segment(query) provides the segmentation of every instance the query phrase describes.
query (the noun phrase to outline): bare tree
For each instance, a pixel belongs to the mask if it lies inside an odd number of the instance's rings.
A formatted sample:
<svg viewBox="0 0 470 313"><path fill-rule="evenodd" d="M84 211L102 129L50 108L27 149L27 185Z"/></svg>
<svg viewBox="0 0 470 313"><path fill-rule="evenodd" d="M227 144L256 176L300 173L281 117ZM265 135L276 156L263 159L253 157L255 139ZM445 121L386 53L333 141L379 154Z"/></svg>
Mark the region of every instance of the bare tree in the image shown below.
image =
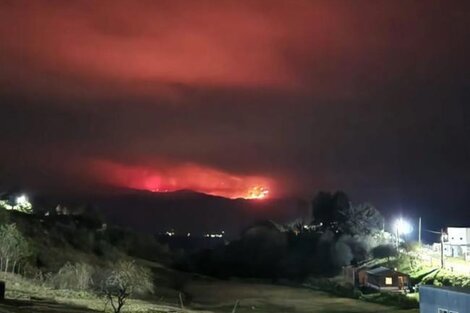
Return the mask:
<svg viewBox="0 0 470 313"><path fill-rule="evenodd" d="M0 226L0 270L4 270L5 272L9 272L11 263L13 263L11 270L11 272L15 272L15 269L18 263L19 262L28 257L31 253L31 249L29 244L27 240L18 229L15 224L9 224Z"/></svg>
<svg viewBox="0 0 470 313"><path fill-rule="evenodd" d="M114 313L120 313L128 298L137 293L153 292L153 283L151 278L152 276L150 270L136 264L135 261L121 261L101 273L103 273L99 287L105 298L107 303L111 304Z"/></svg>

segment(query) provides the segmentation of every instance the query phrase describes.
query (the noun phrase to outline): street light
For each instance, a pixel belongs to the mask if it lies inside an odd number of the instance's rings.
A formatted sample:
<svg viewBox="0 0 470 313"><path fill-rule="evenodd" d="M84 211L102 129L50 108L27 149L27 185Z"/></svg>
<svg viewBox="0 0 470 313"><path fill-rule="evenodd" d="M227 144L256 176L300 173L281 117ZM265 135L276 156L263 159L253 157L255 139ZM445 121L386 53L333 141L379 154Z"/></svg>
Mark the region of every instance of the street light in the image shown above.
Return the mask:
<svg viewBox="0 0 470 313"><path fill-rule="evenodd" d="M396 233L396 247L398 252L399 244L399 238L401 234L406 235L412 232L413 230L413 228L411 224L403 219L404 218L399 218L395 223L394 225Z"/></svg>
<svg viewBox="0 0 470 313"><path fill-rule="evenodd" d="M400 218L395 223L395 229L398 234L401 234L406 235L412 232L413 230L413 229L412 225L408 222Z"/></svg>

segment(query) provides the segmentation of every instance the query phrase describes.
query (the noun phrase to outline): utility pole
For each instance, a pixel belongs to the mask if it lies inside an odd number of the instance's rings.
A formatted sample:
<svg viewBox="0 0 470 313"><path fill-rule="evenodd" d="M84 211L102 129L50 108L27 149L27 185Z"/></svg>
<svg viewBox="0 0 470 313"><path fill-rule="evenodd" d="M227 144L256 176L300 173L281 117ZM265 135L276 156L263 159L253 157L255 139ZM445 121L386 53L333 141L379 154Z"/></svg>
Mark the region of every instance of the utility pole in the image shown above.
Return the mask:
<svg viewBox="0 0 470 313"><path fill-rule="evenodd" d="M396 247L398 253L399 251L399 230L397 226L396 231Z"/></svg>
<svg viewBox="0 0 470 313"><path fill-rule="evenodd" d="M442 227L441 229L438 233L438 231L428 230L424 230L431 233L440 235L440 258L441 268L444 268L445 263L444 260L444 243L445 235L444 230Z"/></svg>
<svg viewBox="0 0 470 313"><path fill-rule="evenodd" d="M421 235L422 229L422 220L420 216L419 219L419 228L418 237L419 247L421 247L422 243L422 239Z"/></svg>
<svg viewBox="0 0 470 313"><path fill-rule="evenodd" d="M441 268L444 268L444 232L442 227L441 230L441 234L440 232L441 237L441 241L440 239L441 245Z"/></svg>

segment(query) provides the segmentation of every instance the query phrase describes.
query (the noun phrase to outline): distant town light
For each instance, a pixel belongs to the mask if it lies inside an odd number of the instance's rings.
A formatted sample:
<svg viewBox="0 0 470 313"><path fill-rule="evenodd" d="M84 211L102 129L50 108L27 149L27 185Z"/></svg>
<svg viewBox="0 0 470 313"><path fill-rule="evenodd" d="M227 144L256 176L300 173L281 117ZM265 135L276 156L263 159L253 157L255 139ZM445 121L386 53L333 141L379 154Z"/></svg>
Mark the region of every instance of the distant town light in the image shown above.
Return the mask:
<svg viewBox="0 0 470 313"><path fill-rule="evenodd" d="M16 199L16 204L18 205L22 205L28 203L28 198L24 195L20 195L22 196L18 196Z"/></svg>
<svg viewBox="0 0 470 313"><path fill-rule="evenodd" d="M206 233L204 236L204 237L209 238L223 238L223 233Z"/></svg>
<svg viewBox="0 0 470 313"><path fill-rule="evenodd" d="M401 218L397 220L394 225L395 227L395 231L399 234L407 235L413 231L413 229L412 225L408 222Z"/></svg>

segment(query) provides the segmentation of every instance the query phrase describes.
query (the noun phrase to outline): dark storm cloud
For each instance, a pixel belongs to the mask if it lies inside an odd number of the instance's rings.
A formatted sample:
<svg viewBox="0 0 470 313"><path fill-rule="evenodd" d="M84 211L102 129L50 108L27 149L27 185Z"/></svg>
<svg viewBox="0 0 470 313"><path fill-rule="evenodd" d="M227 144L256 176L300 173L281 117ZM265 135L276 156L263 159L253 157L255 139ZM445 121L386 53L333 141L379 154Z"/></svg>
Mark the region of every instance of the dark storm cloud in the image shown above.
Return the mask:
<svg viewBox="0 0 470 313"><path fill-rule="evenodd" d="M448 198L452 206L463 209L469 188L469 89L469 8L465 1L391 1L201 2L118 1L114 2L29 2L11 1L3 3L0 12L0 53L2 105L1 144L10 152L1 155L4 177L20 182L34 181L34 185L62 185L63 177L77 185L93 183L96 178L86 171L89 160L104 160L131 167L161 168L190 163L239 177L258 176L275 179L278 195L295 193L308 194L318 188L343 188L360 197L388 204L438 202Z"/></svg>

